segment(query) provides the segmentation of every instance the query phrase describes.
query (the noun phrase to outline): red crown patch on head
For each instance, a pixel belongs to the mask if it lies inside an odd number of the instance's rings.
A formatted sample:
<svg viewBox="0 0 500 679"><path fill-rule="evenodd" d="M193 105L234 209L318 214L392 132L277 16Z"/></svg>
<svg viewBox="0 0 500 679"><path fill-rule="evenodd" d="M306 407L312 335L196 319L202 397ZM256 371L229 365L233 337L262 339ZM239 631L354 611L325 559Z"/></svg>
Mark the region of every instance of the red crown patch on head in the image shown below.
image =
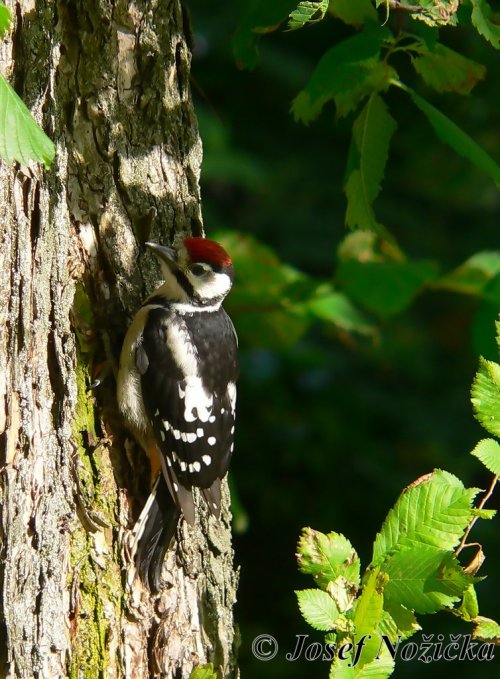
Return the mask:
<svg viewBox="0 0 500 679"><path fill-rule="evenodd" d="M223 267L228 267L232 265L232 260L222 246L215 241L200 237L190 237L183 240L192 262L202 262Z"/></svg>

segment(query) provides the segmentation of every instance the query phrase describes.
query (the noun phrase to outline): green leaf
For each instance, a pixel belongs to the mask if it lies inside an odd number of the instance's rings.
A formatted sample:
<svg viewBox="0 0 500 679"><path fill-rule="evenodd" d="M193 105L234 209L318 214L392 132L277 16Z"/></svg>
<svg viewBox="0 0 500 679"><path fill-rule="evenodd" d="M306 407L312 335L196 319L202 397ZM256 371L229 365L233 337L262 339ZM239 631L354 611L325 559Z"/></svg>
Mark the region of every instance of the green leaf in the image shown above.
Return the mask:
<svg viewBox="0 0 500 679"><path fill-rule="evenodd" d="M390 578L384 590L384 597L389 602L394 602L422 614L435 612L451 606L460 599L467 587L474 581L473 577L465 573L457 559L447 550L428 545L418 544L412 548L405 546L391 553L384 561L381 567Z"/></svg>
<svg viewBox="0 0 500 679"><path fill-rule="evenodd" d="M469 622L476 618L479 612L476 592L473 584L470 584L466 590L464 591L462 601L459 607L455 607L452 612L457 616L468 622Z"/></svg>
<svg viewBox="0 0 500 679"><path fill-rule="evenodd" d="M382 317L387 318L401 312L409 306L415 297L425 286L433 281L437 275L436 265L431 262L389 261L358 261L353 259L340 262L337 272L338 279L348 296L370 311Z"/></svg>
<svg viewBox="0 0 500 679"><path fill-rule="evenodd" d="M372 0L330 0L329 12L347 24L356 26L364 24L367 21L378 22L378 15L371 1Z"/></svg>
<svg viewBox="0 0 500 679"><path fill-rule="evenodd" d="M390 140L397 124L389 113L384 101L378 94L372 94L355 122L353 128L353 154L357 159L356 168L349 177L345 189L348 202L346 214L346 223L351 228L359 228L380 233L384 230L375 220L371 205L379 194L387 160Z"/></svg>
<svg viewBox="0 0 500 679"><path fill-rule="evenodd" d="M198 666L193 669L190 675L189 679L217 679L217 674L214 669L213 663L209 663L202 666Z"/></svg>
<svg viewBox="0 0 500 679"><path fill-rule="evenodd" d="M478 371L476 374L472 387L472 401L475 417L488 432L495 436L500 436L500 367L496 362L488 361L481 357Z"/></svg>
<svg viewBox="0 0 500 679"><path fill-rule="evenodd" d="M53 143L36 123L28 109L4 77L0 74L0 157L7 162L15 161L27 165L30 160L44 163L46 170L51 166L55 153L55 148Z"/></svg>
<svg viewBox="0 0 500 679"><path fill-rule="evenodd" d="M290 13L288 27L289 30L295 30L301 28L308 23L315 23L323 19L328 9L329 0L303 0L298 4L297 8Z"/></svg>
<svg viewBox="0 0 500 679"><path fill-rule="evenodd" d="M498 442L492 439L482 439L474 449L471 454L477 457L485 466L488 469L495 475L500 476L500 446Z"/></svg>
<svg viewBox="0 0 500 679"><path fill-rule="evenodd" d="M333 324L337 327L348 332L355 332L364 335L373 335L375 331L375 327L361 311L352 304L351 300L342 293L334 290L330 284L324 284L319 286L311 297L303 302L304 307L313 317Z"/></svg>
<svg viewBox="0 0 500 679"><path fill-rule="evenodd" d="M500 626L498 623L491 619L479 616L474 619L476 625L472 635L474 639L479 639L485 641L491 641L497 644L500 644Z"/></svg>
<svg viewBox="0 0 500 679"><path fill-rule="evenodd" d="M437 26L456 25L458 21L456 14L460 3L456 0L441 0L437 3L436 0L420 0L416 3L421 9L417 12L410 13L410 17L423 22L430 26Z"/></svg>
<svg viewBox="0 0 500 679"><path fill-rule="evenodd" d="M486 0L471 0L472 7L473 7L471 19L473 24L481 35L497 49L500 49L500 26L498 23L498 19L494 20L492 10L489 4Z"/></svg>
<svg viewBox="0 0 500 679"><path fill-rule="evenodd" d="M399 635L403 640L408 638L421 629L421 627L418 623L416 618L414 612L409 610L397 602L384 602L384 614L379 629L379 634L386 634L392 642L396 642Z"/></svg>
<svg viewBox="0 0 500 679"><path fill-rule="evenodd" d="M308 528L304 528L298 544L297 556L301 572L312 575L319 586L325 588L330 582L334 582L339 576L343 576L348 582L355 586L359 586L360 563L356 552L349 541L343 535L333 532L326 534Z"/></svg>
<svg viewBox="0 0 500 679"><path fill-rule="evenodd" d="M357 106L362 99L372 92L386 88L395 72L388 66L379 61L379 56L382 45L392 37L391 33L385 28L368 23L362 31L340 42L325 53L318 63L307 85L298 95L292 104L292 112L296 120L308 123L319 115L324 105L331 100L335 100L337 115L342 116Z"/></svg>
<svg viewBox="0 0 500 679"><path fill-rule="evenodd" d="M465 95L469 94L478 81L484 78L486 73L485 67L478 63L466 58L459 53L439 43L430 51L425 51L420 55L412 59L412 63L425 82L439 92L457 92Z"/></svg>
<svg viewBox="0 0 500 679"><path fill-rule="evenodd" d="M433 473L421 478L405 489L387 516L382 527L375 540L372 565L380 565L388 554L397 549L408 547L414 549L417 545L434 547L440 550L452 550L458 543L472 517L472 501L480 490L476 488L465 489L461 481L450 473L436 469Z"/></svg>
<svg viewBox="0 0 500 679"><path fill-rule="evenodd" d="M357 228L377 233L381 235L385 235L385 229L381 224L377 222L372 206L367 200L366 194L364 190L363 182L360 170L356 168L350 175L345 185L344 191L346 195L347 201L346 215L345 219L348 226L353 229Z"/></svg>
<svg viewBox="0 0 500 679"><path fill-rule="evenodd" d="M226 307L233 317L241 341L253 347L280 348L293 346L307 330L312 320L303 314L293 314L286 302L286 292L292 284L308 279L305 275L280 261L273 251L252 237L229 231L219 231L210 235L220 242L231 254L237 273L232 293L227 302Z"/></svg>
<svg viewBox="0 0 500 679"><path fill-rule="evenodd" d="M258 43L261 35L275 30L282 24L297 5L297 0L259 0L249 0L243 13L239 24L232 38L232 46L236 62L239 67L251 69L255 68L259 60Z"/></svg>
<svg viewBox="0 0 500 679"><path fill-rule="evenodd" d="M8 8L2 3L0 3L0 38L3 38L10 25L12 19L11 14Z"/></svg>
<svg viewBox="0 0 500 679"><path fill-rule="evenodd" d="M436 282L435 286L461 293L486 296L488 284L500 274L500 251L484 251L476 254L471 257L453 271L447 274ZM492 300L500 302L500 296L498 300ZM488 294L492 294L490 290Z"/></svg>
<svg viewBox="0 0 500 679"><path fill-rule="evenodd" d="M497 514L497 510L489 509L483 509L475 508L471 511L473 512L473 516L476 517L486 520L490 520L494 518Z"/></svg>
<svg viewBox="0 0 500 679"><path fill-rule="evenodd" d="M347 199L346 222L349 227L372 231L384 235L385 229L376 221L372 206L373 202L380 192L380 186L384 173L388 155L389 143L396 126L394 119L390 115L384 102L379 95L373 94L354 123L353 130L353 141L351 147L351 160L356 168L351 173L346 183L345 190Z"/></svg>
<svg viewBox="0 0 500 679"><path fill-rule="evenodd" d="M488 175L498 186L500 183L500 168L496 161L468 135L446 116L428 102L423 99L409 88L403 86L419 109L425 114L439 139L450 146L454 151L465 158Z"/></svg>
<svg viewBox="0 0 500 679"><path fill-rule="evenodd" d="M380 185L383 178L388 155L390 140L397 126L395 121L390 114L384 101L378 94L373 94L368 101L353 125L353 135L356 148L359 154L359 168L364 191L368 202L372 203L380 192Z"/></svg>
<svg viewBox="0 0 500 679"><path fill-rule="evenodd" d="M329 631L334 629L336 622L340 615L340 613L334 601L330 595L323 591L318 589L309 589L305 590L296 591L300 610L305 620L314 628L321 631Z"/></svg>
<svg viewBox="0 0 500 679"><path fill-rule="evenodd" d="M357 674L355 674L355 669L352 665L353 658L352 653L346 655L346 658L341 660L336 656L330 668L329 679L353 679L357 678Z"/></svg>
<svg viewBox="0 0 500 679"><path fill-rule="evenodd" d="M380 638L377 633L379 625L381 621L383 612L383 596L382 592L385 581L380 578L379 568L375 568L369 574L364 584L361 595L357 598L354 610L353 619L355 634L354 640L356 645L366 634L365 644L358 662L358 667L360 668L374 659L378 652L380 647Z"/></svg>
<svg viewBox="0 0 500 679"><path fill-rule="evenodd" d="M384 679L390 676L393 672L395 668L395 663L384 643L381 648L380 654L371 661L358 669L356 665L355 679ZM380 647L380 639L378 639L378 644Z"/></svg>

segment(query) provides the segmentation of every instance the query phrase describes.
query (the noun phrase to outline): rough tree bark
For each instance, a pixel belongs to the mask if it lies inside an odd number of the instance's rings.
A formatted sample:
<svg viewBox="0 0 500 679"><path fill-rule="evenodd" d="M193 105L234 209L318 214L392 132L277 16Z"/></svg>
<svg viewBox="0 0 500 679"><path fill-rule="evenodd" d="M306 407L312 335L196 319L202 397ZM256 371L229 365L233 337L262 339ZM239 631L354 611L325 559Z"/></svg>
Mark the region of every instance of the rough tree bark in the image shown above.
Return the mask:
<svg viewBox="0 0 500 679"><path fill-rule="evenodd" d="M179 527L177 549L169 554L164 568L165 590L153 599L131 575L124 543L147 494L147 464L134 443L128 439L117 413L112 374L93 392L88 389L98 365L116 362L126 326L141 300L157 281L156 265L142 247L146 239L169 243L176 234L202 234L198 180L201 157L201 146L189 91L190 50L189 27L178 0L5 0L15 19L11 34L0 46L0 67L57 145L56 159L50 171L0 164L0 677L176 677L188 677L194 665L211 661L223 677L237 677L232 609L237 581L232 562L227 487L221 523L217 525L200 506L197 528Z"/></svg>

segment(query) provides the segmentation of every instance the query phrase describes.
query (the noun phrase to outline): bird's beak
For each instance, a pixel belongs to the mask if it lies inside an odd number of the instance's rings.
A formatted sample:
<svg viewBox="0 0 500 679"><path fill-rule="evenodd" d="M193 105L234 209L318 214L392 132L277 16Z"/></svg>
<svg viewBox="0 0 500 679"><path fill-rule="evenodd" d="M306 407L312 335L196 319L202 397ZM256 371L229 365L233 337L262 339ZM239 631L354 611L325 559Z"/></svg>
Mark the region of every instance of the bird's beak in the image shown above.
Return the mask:
<svg viewBox="0 0 500 679"><path fill-rule="evenodd" d="M160 261L165 263L170 269L177 268L177 265L175 260L176 252L173 248L169 248L158 244L153 242L146 242L145 246L157 256Z"/></svg>

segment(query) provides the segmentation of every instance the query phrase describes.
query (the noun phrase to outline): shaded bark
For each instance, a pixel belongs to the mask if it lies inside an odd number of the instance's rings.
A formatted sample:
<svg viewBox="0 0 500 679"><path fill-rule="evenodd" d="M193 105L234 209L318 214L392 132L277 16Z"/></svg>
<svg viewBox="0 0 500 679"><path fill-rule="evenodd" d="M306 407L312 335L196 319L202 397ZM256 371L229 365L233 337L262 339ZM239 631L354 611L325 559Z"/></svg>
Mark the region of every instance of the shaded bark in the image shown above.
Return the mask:
<svg viewBox="0 0 500 679"><path fill-rule="evenodd" d="M37 168L0 166L0 587L0 677L188 677L194 664L212 661L222 676L236 677L232 607L235 600L236 575L233 569L227 485L221 523L217 523L200 507L196 528L179 525L177 549L169 552L164 569L165 588L155 599L131 576L125 543L148 491L148 469L142 453L127 436L117 412L112 373L93 393L88 388L97 371L116 362L127 325L144 296L154 287L158 274L151 257L144 254L144 240L171 242L174 237L202 234L198 179L202 152L189 89L190 51L188 26L178 0L117 2L111 0L22 2L6 2L15 16L12 34L0 47L0 66L57 145L56 159L49 173Z"/></svg>

